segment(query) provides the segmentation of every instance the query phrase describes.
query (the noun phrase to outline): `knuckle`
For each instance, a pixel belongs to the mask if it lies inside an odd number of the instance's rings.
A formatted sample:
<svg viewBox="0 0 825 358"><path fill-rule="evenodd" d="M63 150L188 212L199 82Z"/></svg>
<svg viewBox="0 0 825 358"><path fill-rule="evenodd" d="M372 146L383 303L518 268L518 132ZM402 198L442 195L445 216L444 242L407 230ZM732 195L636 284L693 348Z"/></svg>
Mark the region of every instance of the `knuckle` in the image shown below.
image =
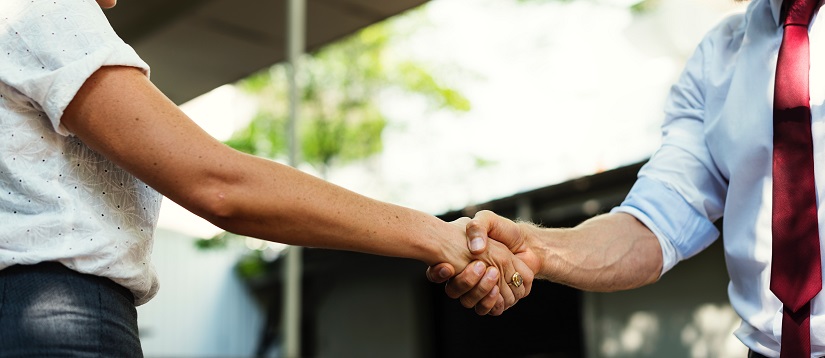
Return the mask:
<svg viewBox="0 0 825 358"><path fill-rule="evenodd" d="M479 286L489 292L491 289L499 283L499 281L498 277L491 277L485 276L482 280Z"/></svg>
<svg viewBox="0 0 825 358"><path fill-rule="evenodd" d="M463 307L468 308L472 308L475 306L474 302L470 302L470 299L466 296L462 296L459 300Z"/></svg>
<svg viewBox="0 0 825 358"><path fill-rule="evenodd" d="M527 284L532 283L532 282L535 278L535 276L533 272L528 270L526 273L522 274L524 281Z"/></svg>
<svg viewBox="0 0 825 358"><path fill-rule="evenodd" d="M461 288L465 291L474 286L478 282L478 278L473 277L473 275L469 274L463 274L456 277L455 284L457 288Z"/></svg>
<svg viewBox="0 0 825 358"><path fill-rule="evenodd" d="M491 300L487 298L486 298L479 302L476 306L476 312L480 315L485 315L491 312L494 308L496 304L496 299Z"/></svg>
<svg viewBox="0 0 825 358"><path fill-rule="evenodd" d="M466 230L469 232L476 232L481 230L482 229L481 222L477 219L473 219L469 221L468 221L466 225Z"/></svg>
<svg viewBox="0 0 825 358"><path fill-rule="evenodd" d="M509 296L504 298L504 303L503 307L509 308L510 307L514 305L517 300L513 297L512 297Z"/></svg>
<svg viewBox="0 0 825 358"><path fill-rule="evenodd" d="M522 284L522 287L515 292L515 301L517 301L525 297L526 297L527 293L526 289Z"/></svg>
<svg viewBox="0 0 825 358"><path fill-rule="evenodd" d="M454 287L452 280L445 285L445 291L446 295L452 299L456 299L460 297L461 296L461 292Z"/></svg>

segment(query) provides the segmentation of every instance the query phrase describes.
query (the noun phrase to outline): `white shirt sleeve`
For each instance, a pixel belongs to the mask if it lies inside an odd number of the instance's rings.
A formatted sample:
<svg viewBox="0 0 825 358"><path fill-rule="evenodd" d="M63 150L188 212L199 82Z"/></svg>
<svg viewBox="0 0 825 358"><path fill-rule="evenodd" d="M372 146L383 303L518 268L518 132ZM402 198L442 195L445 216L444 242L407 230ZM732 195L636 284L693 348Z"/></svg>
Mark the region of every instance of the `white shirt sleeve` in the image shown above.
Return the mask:
<svg viewBox="0 0 825 358"><path fill-rule="evenodd" d="M4 0L0 4L0 85L0 92L6 92L7 100L16 100L22 104L45 113L56 131L62 135L70 134L60 123L64 110L89 76L103 66L128 66L140 68L148 77L149 67L134 51L117 36L100 8L94 0L52 0L48 1Z"/></svg>
<svg viewBox="0 0 825 358"><path fill-rule="evenodd" d="M680 261L689 258L706 248L720 236L713 222L722 216L724 208L727 182L716 166L705 141L704 112L704 50L710 50L711 43L706 38L689 60L677 84L672 87L665 109L666 118L663 127L663 144L640 171L638 180L623 203L612 211L630 213L647 226L659 239L663 253L663 275Z"/></svg>

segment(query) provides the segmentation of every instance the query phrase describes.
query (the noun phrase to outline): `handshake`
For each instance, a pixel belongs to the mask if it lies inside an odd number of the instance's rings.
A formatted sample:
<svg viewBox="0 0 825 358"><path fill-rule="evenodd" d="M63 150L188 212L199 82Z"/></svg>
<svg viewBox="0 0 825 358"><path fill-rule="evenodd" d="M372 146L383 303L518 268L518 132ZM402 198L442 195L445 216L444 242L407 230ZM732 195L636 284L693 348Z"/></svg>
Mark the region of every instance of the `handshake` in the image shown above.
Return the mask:
<svg viewBox="0 0 825 358"><path fill-rule="evenodd" d="M528 230L536 227L526 223L517 223L488 211L480 211L472 219L464 217L450 223L460 230L457 237L462 239L458 248L461 252L456 253L455 239L448 240L445 252L448 261L428 267L426 274L429 280L436 283L447 282L445 290L449 297L459 300L464 307L473 308L478 315L499 315L530 293L532 282L541 269L541 261L530 241ZM456 274L456 268L462 268L462 272Z"/></svg>
<svg viewBox="0 0 825 358"><path fill-rule="evenodd" d="M442 256L424 261L431 265L427 271L428 280L438 283L446 282L446 292L449 297L460 300L463 306L474 309L480 315L499 315L530 293L533 279L537 277L583 290L609 292L640 287L657 281L663 269L662 248L653 232L631 215L624 213L612 213L596 216L572 228L563 229L538 227L528 223L517 223L488 211L480 211L473 219L462 218L445 225L456 231L454 239L439 241ZM462 268L462 272L456 274L455 268Z"/></svg>

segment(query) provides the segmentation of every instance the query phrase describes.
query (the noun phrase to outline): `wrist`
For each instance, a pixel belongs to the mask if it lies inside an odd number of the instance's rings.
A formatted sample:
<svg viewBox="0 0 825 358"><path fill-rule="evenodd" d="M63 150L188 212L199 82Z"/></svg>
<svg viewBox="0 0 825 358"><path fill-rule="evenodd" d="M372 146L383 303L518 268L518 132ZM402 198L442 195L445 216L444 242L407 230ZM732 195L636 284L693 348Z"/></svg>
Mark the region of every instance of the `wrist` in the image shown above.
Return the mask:
<svg viewBox="0 0 825 358"><path fill-rule="evenodd" d="M447 263L452 265L456 270L460 270L470 262L470 253L467 247L465 230L456 223L445 222L439 219L434 218L437 222L431 226L430 236L425 240L427 248L421 251L424 254L418 259L428 265L433 266L440 263Z"/></svg>
<svg viewBox="0 0 825 358"><path fill-rule="evenodd" d="M554 240L558 240L558 236L563 235L564 229L543 228L529 223L519 223L519 228L523 236L523 241L526 247L526 250L532 252L537 258L537 267L533 267L536 278L551 280L552 274L552 257L554 250L550 247Z"/></svg>

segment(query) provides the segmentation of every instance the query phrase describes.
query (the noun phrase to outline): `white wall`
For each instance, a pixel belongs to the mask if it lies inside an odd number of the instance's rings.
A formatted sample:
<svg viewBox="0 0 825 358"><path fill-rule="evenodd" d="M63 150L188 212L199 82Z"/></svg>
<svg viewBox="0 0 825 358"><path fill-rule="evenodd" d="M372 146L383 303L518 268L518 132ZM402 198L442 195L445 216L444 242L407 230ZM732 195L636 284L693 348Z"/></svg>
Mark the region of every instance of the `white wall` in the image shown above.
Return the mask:
<svg viewBox="0 0 825 358"><path fill-rule="evenodd" d="M699 255L681 263L664 275L658 283L635 290L612 293L585 293L583 297L585 337L588 357L692 357L741 358L747 356L747 348L731 333L740 325L740 320L729 304L727 293L728 278L725 266L721 239Z"/></svg>
<svg viewBox="0 0 825 358"><path fill-rule="evenodd" d="M153 260L161 280L161 289L157 296L145 305L138 307L138 315L142 346L146 357L248 357L254 353L263 321L263 314L232 270L240 251L236 249L205 251L196 249L193 238L161 229L156 234Z"/></svg>

